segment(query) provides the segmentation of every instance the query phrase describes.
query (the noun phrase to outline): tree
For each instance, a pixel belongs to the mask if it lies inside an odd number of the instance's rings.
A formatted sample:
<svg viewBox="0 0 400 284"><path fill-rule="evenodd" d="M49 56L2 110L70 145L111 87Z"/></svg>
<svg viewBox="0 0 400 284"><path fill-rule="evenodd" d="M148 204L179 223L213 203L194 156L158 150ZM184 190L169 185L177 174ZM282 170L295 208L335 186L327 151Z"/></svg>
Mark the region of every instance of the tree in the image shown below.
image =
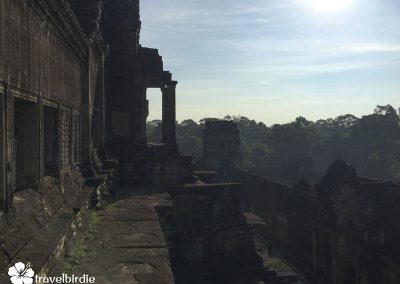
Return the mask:
<svg viewBox="0 0 400 284"><path fill-rule="evenodd" d="M398 142L400 136L399 117L395 109L391 105L379 106L378 104L373 114L364 116L360 119L357 125L353 128L351 136L355 151L354 155L356 159L355 167L359 167L361 173L362 172L380 178L391 178L393 174L394 165L398 159L396 153L398 146Z"/></svg>
<svg viewBox="0 0 400 284"><path fill-rule="evenodd" d="M181 123L177 125L177 133L180 134L186 134L200 138L202 137L202 126L198 124L193 120L192 119L188 119L181 122Z"/></svg>
<svg viewBox="0 0 400 284"><path fill-rule="evenodd" d="M151 120L153 121L148 121L146 124L146 129L147 141L150 143L160 143L161 139L162 127L162 121L160 120Z"/></svg>
<svg viewBox="0 0 400 284"><path fill-rule="evenodd" d="M305 117L299 116L292 122L284 124L278 124L268 127L263 123L241 115L233 116L228 115L223 118L237 123L242 143L241 152L245 166L259 168L282 165L286 161L301 161L312 158L314 163L314 170L323 171L336 159L340 158L355 166L361 175L369 176L383 179L387 179L400 176L400 121L399 114L392 105L378 105L371 114L359 118L351 114L340 115L335 118L322 119L315 122L307 120ZM182 121L177 127L178 142L182 152L192 156L196 159L202 155L202 147L201 143L203 130L206 121L217 121L222 119L216 118L202 118L199 124L190 119ZM152 121L149 126L156 134L161 125L159 121Z"/></svg>
<svg viewBox="0 0 400 284"><path fill-rule="evenodd" d="M313 123L312 121L308 121L305 117L300 116L296 118L294 122L292 122L293 127L300 128L308 127L312 125Z"/></svg>
<svg viewBox="0 0 400 284"><path fill-rule="evenodd" d="M347 114L345 115L341 115L337 117L336 118L334 121L335 125L340 128L344 128L348 129L352 127L358 122L359 118L351 114Z"/></svg>
<svg viewBox="0 0 400 284"><path fill-rule="evenodd" d="M203 148L201 139L199 137L188 135L190 134L185 134L177 136L178 147L182 154L192 156L194 160L195 160L199 159L202 155Z"/></svg>
<svg viewBox="0 0 400 284"><path fill-rule="evenodd" d="M374 110L374 114L381 115L382 117L382 115L394 121L399 121L399 116L393 106L389 105L382 106L378 105Z"/></svg>
<svg viewBox="0 0 400 284"><path fill-rule="evenodd" d="M208 121L218 121L222 119L216 118L204 118L199 121L201 125L206 125L204 124Z"/></svg>

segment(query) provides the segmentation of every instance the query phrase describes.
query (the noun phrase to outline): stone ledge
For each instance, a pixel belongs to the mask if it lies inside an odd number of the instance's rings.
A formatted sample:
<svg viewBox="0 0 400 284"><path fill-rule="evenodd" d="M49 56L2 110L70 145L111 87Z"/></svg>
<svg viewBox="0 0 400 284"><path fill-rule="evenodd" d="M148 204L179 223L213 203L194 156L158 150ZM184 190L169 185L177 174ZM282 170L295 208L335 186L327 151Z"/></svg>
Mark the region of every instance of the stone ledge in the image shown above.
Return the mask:
<svg viewBox="0 0 400 284"><path fill-rule="evenodd" d="M19 251L11 256L11 264L20 261L26 263L31 262L33 268L37 274L44 275L50 269L53 261L63 255L67 244L76 234L79 229L85 229L83 224L88 217L87 211L90 197L96 188L89 188L85 187L78 192L75 197L64 204L59 213L55 216L46 224L25 244L20 242L20 245L16 247ZM0 249L0 260L6 257L4 261L5 267L10 263L9 257ZM12 246L8 243L7 252L12 252Z"/></svg>

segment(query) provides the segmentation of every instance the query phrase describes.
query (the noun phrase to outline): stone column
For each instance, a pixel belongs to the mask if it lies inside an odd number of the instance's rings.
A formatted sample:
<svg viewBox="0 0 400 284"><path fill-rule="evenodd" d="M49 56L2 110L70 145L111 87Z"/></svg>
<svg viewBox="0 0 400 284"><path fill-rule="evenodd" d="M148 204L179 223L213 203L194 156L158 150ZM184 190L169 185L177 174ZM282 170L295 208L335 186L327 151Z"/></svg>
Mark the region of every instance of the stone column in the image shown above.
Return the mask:
<svg viewBox="0 0 400 284"><path fill-rule="evenodd" d="M14 98L9 89L9 84L7 84L5 90L4 104L5 108L4 107L5 136L5 165L6 173L5 180L6 178L5 199L4 201L5 205L5 211L7 212L13 198L12 196L16 186L16 176L14 158L13 160L14 146L13 144L14 140Z"/></svg>
<svg viewBox="0 0 400 284"><path fill-rule="evenodd" d="M170 153L174 153L178 151L176 137L176 87L177 81L170 81L166 85L162 87L162 142L166 144L169 149Z"/></svg>
<svg viewBox="0 0 400 284"><path fill-rule="evenodd" d="M89 48L89 53L86 61L83 65L81 73L81 103L80 126L80 140L81 144L80 151L80 162L83 167L91 167L91 154L93 150L93 144L91 140L92 134L92 111L93 113L92 99L91 76L92 78L91 70L92 52Z"/></svg>
<svg viewBox="0 0 400 284"><path fill-rule="evenodd" d="M104 55L103 55L100 62L99 66L98 77L98 91L97 93L99 101L98 102L98 137L97 146L102 149L104 148L105 144L105 139L106 135L105 131L106 125L106 108L105 99L104 72Z"/></svg>
<svg viewBox="0 0 400 284"><path fill-rule="evenodd" d="M6 118L5 113L5 96L3 92L2 91L2 87L0 84L0 211L1 211L5 208L6 194L6 158L6 151L5 147L6 143L6 137L5 122Z"/></svg>
<svg viewBox="0 0 400 284"><path fill-rule="evenodd" d="M140 89L140 118L139 127L136 134L138 137L141 146L142 146L146 147L147 143L146 132L146 125L148 114L148 102L146 98L146 92L147 88L144 84Z"/></svg>
<svg viewBox="0 0 400 284"><path fill-rule="evenodd" d="M132 154L136 154L141 155L143 151L147 146L146 135L146 129L147 107L146 92L146 88L144 84L140 85L135 85L127 106L131 105L131 109L129 109L130 123L130 130L129 137L130 151Z"/></svg>
<svg viewBox="0 0 400 284"><path fill-rule="evenodd" d="M57 134L57 138L58 144L57 142L58 164L58 171L59 181L62 186L64 183L64 171L63 154L63 150L64 150L62 145L63 143L63 138L62 121L63 121L62 114L61 105L62 104L58 103L57 112L57 130L58 128Z"/></svg>
<svg viewBox="0 0 400 284"><path fill-rule="evenodd" d="M38 162L39 180L39 188L41 188L43 184L44 170L44 118L43 109L44 109L41 95L39 96L38 105L38 148L39 158Z"/></svg>

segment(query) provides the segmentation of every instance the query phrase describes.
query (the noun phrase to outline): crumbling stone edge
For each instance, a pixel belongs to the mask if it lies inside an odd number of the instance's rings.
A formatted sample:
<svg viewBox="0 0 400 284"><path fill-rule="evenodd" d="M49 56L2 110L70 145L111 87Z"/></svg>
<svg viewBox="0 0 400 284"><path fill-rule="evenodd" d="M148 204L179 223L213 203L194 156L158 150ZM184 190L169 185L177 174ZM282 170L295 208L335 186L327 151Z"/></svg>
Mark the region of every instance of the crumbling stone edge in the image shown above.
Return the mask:
<svg viewBox="0 0 400 284"><path fill-rule="evenodd" d="M104 191L104 186L108 184L104 182L95 186L82 186L74 195L71 199L67 199L62 205L57 213L53 215L49 212L50 217L39 230L27 229L25 230L33 230L31 237L26 235L26 241L23 240L24 228L30 227L29 220L26 219L24 215L20 216L15 212L16 217L11 214L0 216L0 245L0 283L8 283L9 277L7 274L8 268L15 263L20 261L26 263L30 262L35 272L38 276L46 276L65 256L69 254L76 244L82 241L89 228L91 214L93 210L97 209L99 200L98 193L100 190ZM38 192L26 192L25 195L34 199ZM13 224L10 219L18 220L18 227L12 228ZM36 217L41 213L33 212L28 212ZM46 206L43 206L42 210L47 211ZM3 231L3 227L10 229ZM8 239L8 243L3 241Z"/></svg>

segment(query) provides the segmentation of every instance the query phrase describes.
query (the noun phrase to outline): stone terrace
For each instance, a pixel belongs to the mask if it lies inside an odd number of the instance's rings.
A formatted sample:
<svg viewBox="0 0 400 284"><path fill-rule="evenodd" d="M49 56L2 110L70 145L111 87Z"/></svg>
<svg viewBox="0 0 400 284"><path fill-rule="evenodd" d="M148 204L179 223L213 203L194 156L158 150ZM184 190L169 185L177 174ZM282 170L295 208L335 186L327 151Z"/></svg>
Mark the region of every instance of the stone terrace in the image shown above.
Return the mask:
<svg viewBox="0 0 400 284"><path fill-rule="evenodd" d="M156 211L156 206L169 206L168 193L149 195L139 195L125 199L109 205L102 211L97 211L98 222L92 238L86 239L85 244L87 252L71 270L70 274L79 275L87 274L96 277L96 283L110 284L115 283L154 283L161 284L174 282L170 264L168 250ZM55 276L60 275L65 269L64 265L61 265L50 273Z"/></svg>

